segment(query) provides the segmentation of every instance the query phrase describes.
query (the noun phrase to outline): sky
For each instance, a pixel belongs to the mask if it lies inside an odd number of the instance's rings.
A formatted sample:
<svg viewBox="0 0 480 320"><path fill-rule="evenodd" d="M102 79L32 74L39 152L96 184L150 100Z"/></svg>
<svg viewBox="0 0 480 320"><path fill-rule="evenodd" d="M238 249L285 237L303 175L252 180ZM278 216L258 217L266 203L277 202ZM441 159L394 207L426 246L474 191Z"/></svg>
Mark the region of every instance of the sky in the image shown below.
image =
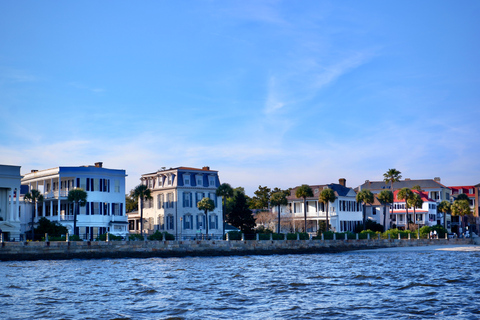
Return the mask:
<svg viewBox="0 0 480 320"><path fill-rule="evenodd" d="M21 165L21 173L61 166L92 165L100 160L104 167L127 170L126 190L132 190L142 174L154 172L162 167L208 167L219 171L220 181L236 187L243 186L250 197L259 186L287 188L305 184L329 184L345 178L349 187L355 187L367 180L381 180L388 169L397 168L404 178L423 179L439 177L446 186L480 184L480 18L480 2L476 0L450 1L247 1L243 0L203 1L25 1L0 1L0 164Z"/></svg>

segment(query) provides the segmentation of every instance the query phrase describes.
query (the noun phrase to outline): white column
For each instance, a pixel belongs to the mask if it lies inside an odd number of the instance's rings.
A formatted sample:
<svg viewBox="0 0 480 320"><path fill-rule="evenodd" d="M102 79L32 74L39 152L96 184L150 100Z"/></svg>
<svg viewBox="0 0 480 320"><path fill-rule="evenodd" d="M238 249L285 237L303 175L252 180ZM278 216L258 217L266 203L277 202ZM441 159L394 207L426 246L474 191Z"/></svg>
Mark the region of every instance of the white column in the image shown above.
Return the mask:
<svg viewBox="0 0 480 320"><path fill-rule="evenodd" d="M50 216L53 216L53 200L50 200Z"/></svg>
<svg viewBox="0 0 480 320"><path fill-rule="evenodd" d="M19 199L20 201L19 195L20 197L20 187L18 187L17 190L16 204L15 207L14 220L18 222L19 220L20 222L19 209L20 203Z"/></svg>
<svg viewBox="0 0 480 320"><path fill-rule="evenodd" d="M9 210L10 208L10 213L9 213L7 221L14 221L13 217L14 217L14 198L14 189L10 189L10 199L9 206L10 204Z"/></svg>
<svg viewBox="0 0 480 320"><path fill-rule="evenodd" d="M61 193L61 178L59 173L58 180L58 213L57 220L60 221L61 209L61 203L60 199Z"/></svg>

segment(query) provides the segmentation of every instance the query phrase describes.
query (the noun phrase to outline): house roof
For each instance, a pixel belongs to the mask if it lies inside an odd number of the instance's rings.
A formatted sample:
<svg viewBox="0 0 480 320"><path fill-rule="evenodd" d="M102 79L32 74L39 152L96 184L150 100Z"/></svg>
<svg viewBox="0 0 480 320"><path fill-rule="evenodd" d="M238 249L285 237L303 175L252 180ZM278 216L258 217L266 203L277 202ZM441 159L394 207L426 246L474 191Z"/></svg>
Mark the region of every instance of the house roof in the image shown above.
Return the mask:
<svg viewBox="0 0 480 320"><path fill-rule="evenodd" d="M165 169L160 169L154 172L144 174L141 176L152 175L156 174L160 172L165 172L179 170L188 171L192 171L211 172L219 172L216 170L211 170L210 167L197 168L191 167L180 166L180 167L171 168Z"/></svg>
<svg viewBox="0 0 480 320"><path fill-rule="evenodd" d="M346 187L342 185L334 183L330 183L332 184L322 185L310 185L311 190L312 188L313 193L313 197L307 197L307 200L318 200L319 193L326 187L331 188L334 192L336 197L343 196L347 196L347 195L350 191L354 189ZM297 186L291 190L290 195L286 197L289 200L297 200L302 198L296 198L295 194L296 190L301 186Z"/></svg>
<svg viewBox="0 0 480 320"><path fill-rule="evenodd" d="M453 186L449 187L452 191L452 195L455 194L460 194L458 190L462 189L462 193L464 193L469 197L475 197L475 186L469 185L471 186ZM467 192L465 191L470 191L470 189L474 192L472 193Z"/></svg>
<svg viewBox="0 0 480 320"><path fill-rule="evenodd" d="M420 195L421 199L425 202L436 202L428 197L428 193L427 192L423 192L415 190L411 190L411 191ZM394 193L394 202L405 202L405 200L399 200L397 197L398 194L400 190L395 190Z"/></svg>
<svg viewBox="0 0 480 320"><path fill-rule="evenodd" d="M398 182L393 182L393 189L400 189L405 187L410 188L418 184L422 189L443 188L449 188L434 179L417 179L415 180L411 179L409 180L402 180ZM386 183L383 181L372 181L366 180L365 183L359 186L358 189L381 190L385 189L390 190L390 183Z"/></svg>

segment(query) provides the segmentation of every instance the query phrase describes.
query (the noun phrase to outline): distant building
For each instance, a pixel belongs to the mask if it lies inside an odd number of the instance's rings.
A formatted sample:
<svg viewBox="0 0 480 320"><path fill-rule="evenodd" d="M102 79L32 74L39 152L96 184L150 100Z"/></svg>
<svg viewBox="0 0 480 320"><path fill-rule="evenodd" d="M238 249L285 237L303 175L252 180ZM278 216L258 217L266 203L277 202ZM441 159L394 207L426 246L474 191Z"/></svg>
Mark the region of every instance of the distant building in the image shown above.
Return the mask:
<svg viewBox="0 0 480 320"><path fill-rule="evenodd" d="M19 199L21 184L20 166L4 165L0 165L0 228L3 234L3 239L6 241L16 240L17 242L20 238L21 233L20 226L20 217L19 213L20 203Z"/></svg>
<svg viewBox="0 0 480 320"><path fill-rule="evenodd" d="M222 198L216 195L216 190L220 184L218 172L206 167L201 168L180 167L176 168L164 169L155 172L141 175L141 184L146 185L151 190L152 200L145 202L143 212L143 222L144 233L149 234L159 231L165 231L174 235L179 239L191 239L203 237L206 233L206 223L208 223L208 234L214 238L223 238ZM208 221L205 216L204 211L197 209L197 203L206 196L214 201L215 205L214 211L208 213ZM130 233L140 233L140 203L138 211L129 215Z"/></svg>
<svg viewBox="0 0 480 320"><path fill-rule="evenodd" d="M320 228L321 222L326 222L326 209L324 204L318 200L319 195L322 190L326 188L330 188L334 191L336 198L334 202L329 204L328 213L329 222L331 229L337 232L354 231L356 226L363 223L362 206L356 200L356 192L351 188L346 187L346 179L339 179L339 184L334 183L325 185L314 185L310 186L313 192L313 197L307 198L307 232L312 233L316 233ZM291 194L287 197L288 203L281 217L281 221L283 220L282 232L304 229L304 209L303 198L297 198L295 194L297 187L291 189ZM291 223L285 227L285 222Z"/></svg>
<svg viewBox="0 0 480 320"><path fill-rule="evenodd" d="M42 170L33 170L25 175L21 182L26 188L25 192L34 189L38 190L44 196L44 201L38 205L35 215L35 223L43 216L53 221L57 221L67 227L69 234L74 234L74 204L68 201L68 192L76 188L81 188L87 192L87 203L85 207L80 207L76 225L78 234L85 239L94 239L98 236L107 232L120 236L126 236L128 232L128 224L125 212L125 180L126 174L125 170L103 168L102 162L98 162L93 166L64 167ZM22 211L22 233L30 229L29 224L32 218L33 206L25 205Z"/></svg>
<svg viewBox="0 0 480 320"><path fill-rule="evenodd" d="M460 194L464 194L468 196L471 210L472 210L472 216L460 217L451 216L451 224L452 232L458 233L462 233L466 231L474 232L478 234L478 230L480 230L479 203L479 192L480 184L476 185L456 186L450 186L451 193L452 197L451 201L453 202ZM464 220L464 226L468 229L463 231L461 221L462 217Z"/></svg>

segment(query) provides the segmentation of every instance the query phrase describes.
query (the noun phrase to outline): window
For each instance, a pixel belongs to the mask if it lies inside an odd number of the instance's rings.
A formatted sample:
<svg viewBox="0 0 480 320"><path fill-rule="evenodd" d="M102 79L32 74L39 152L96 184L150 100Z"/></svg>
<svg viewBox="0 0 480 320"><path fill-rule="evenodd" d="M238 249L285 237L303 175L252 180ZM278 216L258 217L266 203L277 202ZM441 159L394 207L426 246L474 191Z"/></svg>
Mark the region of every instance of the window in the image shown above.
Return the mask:
<svg viewBox="0 0 480 320"><path fill-rule="evenodd" d="M91 202L92 211L91 212L92 215L96 215L100 214L100 203L96 202Z"/></svg>
<svg viewBox="0 0 480 320"><path fill-rule="evenodd" d="M166 218L166 228L169 230L173 230L174 228L174 217L172 215L168 215Z"/></svg>
<svg viewBox="0 0 480 320"><path fill-rule="evenodd" d="M190 207L192 206L191 203L192 194L189 192L184 192L183 195L183 207Z"/></svg>
<svg viewBox="0 0 480 320"><path fill-rule="evenodd" d="M96 178L94 180L94 186L92 190L93 191L99 191L100 189L100 179Z"/></svg>
<svg viewBox="0 0 480 320"><path fill-rule="evenodd" d="M183 227L186 231L187 230L193 229L193 216L190 214L185 214L183 218Z"/></svg>
<svg viewBox="0 0 480 320"><path fill-rule="evenodd" d="M186 186L190 186L190 174L185 174L183 175L184 181L184 185Z"/></svg>
<svg viewBox="0 0 480 320"><path fill-rule="evenodd" d="M163 178L164 177L160 176L158 178L158 187L162 187L163 185Z"/></svg>
<svg viewBox="0 0 480 320"><path fill-rule="evenodd" d="M473 194L473 189L469 189L469 193L468 191L469 194Z"/></svg>
<svg viewBox="0 0 480 320"><path fill-rule="evenodd" d="M204 229L205 225L205 216L202 214L200 214L196 216L196 229Z"/></svg>
<svg viewBox="0 0 480 320"><path fill-rule="evenodd" d="M218 229L218 216L216 215L210 215L209 218L209 229Z"/></svg>
<svg viewBox="0 0 480 320"><path fill-rule="evenodd" d="M153 179L149 179L148 182L148 188L152 189L154 184L154 180Z"/></svg>
<svg viewBox="0 0 480 320"><path fill-rule="evenodd" d="M203 186L203 178L200 174L199 176L196 176L196 185L199 186Z"/></svg>
<svg viewBox="0 0 480 320"><path fill-rule="evenodd" d="M209 186L215 186L215 177L211 176L209 176Z"/></svg>
<svg viewBox="0 0 480 320"><path fill-rule="evenodd" d="M170 175L172 174L168 175L168 185L172 185L172 175Z"/></svg>

